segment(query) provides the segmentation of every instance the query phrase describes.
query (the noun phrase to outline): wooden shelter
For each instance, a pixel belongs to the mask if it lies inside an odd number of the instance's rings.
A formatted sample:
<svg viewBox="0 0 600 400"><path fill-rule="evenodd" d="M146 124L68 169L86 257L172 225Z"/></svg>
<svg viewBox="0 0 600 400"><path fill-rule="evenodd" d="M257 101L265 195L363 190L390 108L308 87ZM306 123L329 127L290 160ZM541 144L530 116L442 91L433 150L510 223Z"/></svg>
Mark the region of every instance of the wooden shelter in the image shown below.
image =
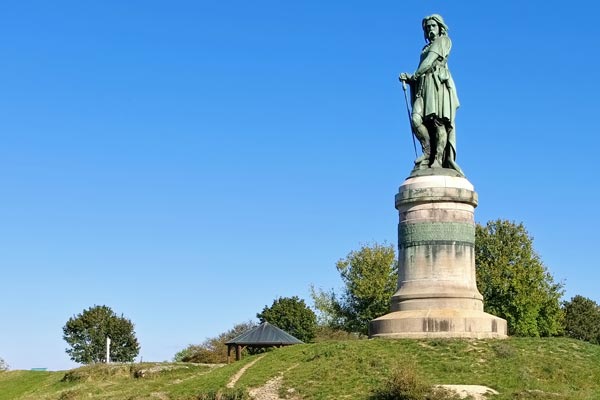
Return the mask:
<svg viewBox="0 0 600 400"><path fill-rule="evenodd" d="M303 343L303 342L279 328L265 321L265 322L254 328L245 332L231 340L225 343L227 346L227 359L229 364L230 360L231 350L235 348L236 360L240 360L242 350L246 347L259 348L280 347Z"/></svg>

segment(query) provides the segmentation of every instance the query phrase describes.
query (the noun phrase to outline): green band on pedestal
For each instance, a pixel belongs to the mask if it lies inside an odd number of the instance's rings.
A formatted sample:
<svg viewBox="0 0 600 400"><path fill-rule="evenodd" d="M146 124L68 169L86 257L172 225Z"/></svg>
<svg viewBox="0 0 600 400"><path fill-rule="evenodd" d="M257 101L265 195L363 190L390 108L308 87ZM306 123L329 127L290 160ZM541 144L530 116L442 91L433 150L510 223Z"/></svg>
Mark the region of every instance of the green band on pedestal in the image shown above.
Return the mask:
<svg viewBox="0 0 600 400"><path fill-rule="evenodd" d="M423 223L400 223L398 229L399 247L408 247L418 243L433 242L459 242L463 243L474 244L475 238L475 225L468 223L446 222L427 222Z"/></svg>

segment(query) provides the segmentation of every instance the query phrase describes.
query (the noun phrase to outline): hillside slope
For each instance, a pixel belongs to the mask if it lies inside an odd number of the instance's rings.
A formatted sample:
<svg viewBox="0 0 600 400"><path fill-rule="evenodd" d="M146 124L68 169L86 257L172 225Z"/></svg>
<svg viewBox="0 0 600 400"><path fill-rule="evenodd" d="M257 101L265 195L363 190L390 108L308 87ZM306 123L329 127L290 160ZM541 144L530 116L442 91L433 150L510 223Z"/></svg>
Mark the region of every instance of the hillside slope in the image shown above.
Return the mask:
<svg viewBox="0 0 600 400"><path fill-rule="evenodd" d="M300 345L270 351L243 373L232 388L225 388L237 371L260 356L248 357L241 361L217 368L191 364L164 364L100 365L84 367L69 371L53 372L11 371L0 374L0 400L71 400L80 399L133 400L148 399L177 400L222 398L222 400L247 398L248 389L262 387L268 382L278 381L280 396L297 399L354 399L375 400L374 392L384 384L395 371L404 368L413 370L430 384L462 384L485 385L501 393L494 400L521 399L544 399L585 400L600 399L600 346L563 338L540 339L528 338L512 338L504 341L484 340L359 340Z"/></svg>

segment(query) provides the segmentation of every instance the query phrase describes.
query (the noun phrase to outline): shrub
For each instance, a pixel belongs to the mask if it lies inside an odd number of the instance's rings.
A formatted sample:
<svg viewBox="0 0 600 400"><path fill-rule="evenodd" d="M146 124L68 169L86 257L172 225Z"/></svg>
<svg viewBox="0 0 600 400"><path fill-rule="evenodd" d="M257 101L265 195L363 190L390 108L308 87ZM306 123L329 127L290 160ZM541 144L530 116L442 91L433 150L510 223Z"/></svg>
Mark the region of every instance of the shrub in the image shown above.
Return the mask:
<svg viewBox="0 0 600 400"><path fill-rule="evenodd" d="M9 365L6 363L4 359L0 358L0 372L7 371L9 369Z"/></svg>
<svg viewBox="0 0 600 400"><path fill-rule="evenodd" d="M187 348L185 348L176 353L173 358L173 362L184 362L185 359L188 359L194 355L200 348L199 346L189 344Z"/></svg>
<svg viewBox="0 0 600 400"><path fill-rule="evenodd" d="M510 358L515 356L516 354L516 350L510 345L506 343L501 342L494 344L492 347L495 353L498 358Z"/></svg>
<svg viewBox="0 0 600 400"><path fill-rule="evenodd" d="M396 369L382 387L376 390L370 400L456 400L461 399L459 395L446 389L437 387L427 383L420 377L416 374L414 365L406 365Z"/></svg>
<svg viewBox="0 0 600 400"><path fill-rule="evenodd" d="M341 341L346 340L351 340L366 339L367 337L363 335L356 333L346 331L341 329L337 329L329 326L323 325L318 325L315 332L316 334L314 342Z"/></svg>
<svg viewBox="0 0 600 400"><path fill-rule="evenodd" d="M57 400L75 400L79 399L83 396L81 392L77 390L70 390L62 392L59 396Z"/></svg>
<svg viewBox="0 0 600 400"><path fill-rule="evenodd" d="M130 376L130 371L128 365L116 364L94 364L67 371L61 380L63 382L79 382L104 381L109 380L115 377L126 377Z"/></svg>
<svg viewBox="0 0 600 400"><path fill-rule="evenodd" d="M227 348L225 343L248 330L256 327L256 323L252 321L238 324L231 329L222 333L215 337L206 339L201 345L189 345L184 349L175 354L174 361L214 364L227 363Z"/></svg>
<svg viewBox="0 0 600 400"><path fill-rule="evenodd" d="M583 296L577 295L563 305L565 313L565 332L567 336L577 339L586 341L600 345L600 306L592 300Z"/></svg>

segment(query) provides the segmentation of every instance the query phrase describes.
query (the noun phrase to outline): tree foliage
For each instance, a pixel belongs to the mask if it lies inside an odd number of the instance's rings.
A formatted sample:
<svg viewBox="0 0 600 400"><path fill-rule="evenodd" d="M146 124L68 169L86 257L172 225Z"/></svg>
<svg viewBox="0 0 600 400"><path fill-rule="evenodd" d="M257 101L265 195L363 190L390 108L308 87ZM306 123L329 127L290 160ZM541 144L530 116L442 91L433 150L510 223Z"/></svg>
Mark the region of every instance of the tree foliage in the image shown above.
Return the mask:
<svg viewBox="0 0 600 400"><path fill-rule="evenodd" d="M594 300L578 295L564 303L565 319L565 332L567 336L577 339L592 342L590 343L600 344L600 307Z"/></svg>
<svg viewBox="0 0 600 400"><path fill-rule="evenodd" d="M270 307L265 306L261 312L257 314L257 318L262 322L267 322L278 327L291 335L304 342L309 342L313 340L315 336L317 322L315 313L305 304L304 300L296 296L291 297L281 297L275 300Z"/></svg>
<svg viewBox="0 0 600 400"><path fill-rule="evenodd" d="M226 342L257 326L252 320L244 323L237 324L231 329L216 336L208 339L198 345L190 344L184 349L176 353L173 360L176 361L202 363L215 364L227 362L227 349L225 345Z"/></svg>
<svg viewBox="0 0 600 400"><path fill-rule="evenodd" d="M548 336L560 334L563 329L563 313L559 303L562 293L562 284L556 283L533 248L533 239L528 233L522 223L517 224L506 220L489 221L485 226L477 225L475 248L477 285L484 298L485 311L503 318L507 320L509 334L521 336Z"/></svg>
<svg viewBox="0 0 600 400"><path fill-rule="evenodd" d="M132 322L121 315L117 316L112 309L104 305L91 307L81 313L69 319L63 328L63 338L71 348L65 350L72 360L79 363L86 364L101 362L106 362L106 336L110 337L111 341L110 352L110 362L132 362L139 353L140 347L135 335L134 326Z"/></svg>
<svg viewBox="0 0 600 400"><path fill-rule="evenodd" d="M8 370L9 368L9 366L4 359L0 357L0 372L3 372Z"/></svg>
<svg viewBox="0 0 600 400"><path fill-rule="evenodd" d="M346 257L335 264L344 284L342 295L338 295L332 290L327 292L322 290L312 288L312 297L319 315L320 322L331 327L367 335L370 321L390 311L390 300L397 287L397 264L395 251L392 245L381 245L376 243L370 246L365 244L357 251L351 251Z"/></svg>

